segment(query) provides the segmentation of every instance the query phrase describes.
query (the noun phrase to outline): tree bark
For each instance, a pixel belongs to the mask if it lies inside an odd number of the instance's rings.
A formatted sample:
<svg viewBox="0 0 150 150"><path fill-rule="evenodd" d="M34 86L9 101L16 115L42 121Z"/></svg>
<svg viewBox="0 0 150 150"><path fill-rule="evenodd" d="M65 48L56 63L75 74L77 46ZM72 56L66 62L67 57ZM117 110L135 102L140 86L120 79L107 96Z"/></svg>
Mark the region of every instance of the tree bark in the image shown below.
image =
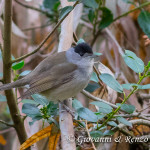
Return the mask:
<svg viewBox="0 0 150 150"><path fill-rule="evenodd" d="M4 84L12 82L11 81L11 32L12 14L12 0L6 0L5 3L4 21L4 37L3 60L3 76ZM6 90L5 93L7 100L8 105L12 119L13 120L16 132L17 132L18 138L21 144L25 141L26 141L27 136L26 133L24 126L24 123L20 115L20 113L18 109L17 100L16 100L14 95L13 90Z"/></svg>

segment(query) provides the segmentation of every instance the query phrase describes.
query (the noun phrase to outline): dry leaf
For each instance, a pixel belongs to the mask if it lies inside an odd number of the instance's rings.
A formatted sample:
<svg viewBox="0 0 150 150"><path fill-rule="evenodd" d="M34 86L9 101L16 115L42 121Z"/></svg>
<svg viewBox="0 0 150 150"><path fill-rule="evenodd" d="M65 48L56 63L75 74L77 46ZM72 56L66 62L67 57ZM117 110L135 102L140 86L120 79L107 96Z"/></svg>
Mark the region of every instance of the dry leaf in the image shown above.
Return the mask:
<svg viewBox="0 0 150 150"><path fill-rule="evenodd" d="M52 129L49 139L49 150L56 150L56 147L60 137L60 131L55 124L54 126L53 124Z"/></svg>
<svg viewBox="0 0 150 150"><path fill-rule="evenodd" d="M0 144L2 145L6 145L7 142L6 141L2 135L0 135Z"/></svg>
<svg viewBox="0 0 150 150"><path fill-rule="evenodd" d="M20 150L24 150L35 143L43 139L44 138L48 137L49 135L50 137L52 127L52 123L51 125L41 130L33 135L28 139L20 146Z"/></svg>

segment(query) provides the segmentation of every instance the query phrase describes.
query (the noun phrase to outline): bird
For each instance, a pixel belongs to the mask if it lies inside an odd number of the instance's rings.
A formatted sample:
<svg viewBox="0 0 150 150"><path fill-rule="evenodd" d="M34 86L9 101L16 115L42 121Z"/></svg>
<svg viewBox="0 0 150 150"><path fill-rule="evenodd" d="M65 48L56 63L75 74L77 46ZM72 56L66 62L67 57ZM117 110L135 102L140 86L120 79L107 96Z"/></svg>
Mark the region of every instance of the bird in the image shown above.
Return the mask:
<svg viewBox="0 0 150 150"><path fill-rule="evenodd" d="M61 102L69 98L71 98L75 96L87 86L90 80L93 71L94 59L98 56L93 54L93 52L91 47L86 43L79 43L79 44L75 46L70 48L66 51L60 52L49 56L39 63L37 67L27 75L24 77L14 82L0 86L0 91L7 90L12 88L16 88L21 87L27 85L29 85L29 87L20 98L23 99L35 94L39 93L41 95L47 98L47 100L52 101L56 103L60 101Z"/></svg>

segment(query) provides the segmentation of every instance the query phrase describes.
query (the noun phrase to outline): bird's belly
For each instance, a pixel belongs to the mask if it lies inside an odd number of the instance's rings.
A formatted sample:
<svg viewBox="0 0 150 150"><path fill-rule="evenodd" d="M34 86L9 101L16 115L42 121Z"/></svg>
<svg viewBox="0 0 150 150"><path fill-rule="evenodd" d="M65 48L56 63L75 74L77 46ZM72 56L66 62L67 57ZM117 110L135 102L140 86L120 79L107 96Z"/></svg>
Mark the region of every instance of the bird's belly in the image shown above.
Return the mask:
<svg viewBox="0 0 150 150"><path fill-rule="evenodd" d="M66 99L70 98L77 95L80 91L86 87L89 81L89 79L80 80L78 79L79 80L74 80L60 86L60 87L53 89L48 90L41 93L44 97L45 96L48 100L57 102L59 101L62 101Z"/></svg>
<svg viewBox="0 0 150 150"><path fill-rule="evenodd" d="M90 68L86 68L84 69L82 68L76 71L74 78L70 81L58 87L53 89L54 88L45 91L41 93L44 96L50 101L59 102L57 101L62 101L75 96L82 90L87 86L91 76L93 69L92 65Z"/></svg>

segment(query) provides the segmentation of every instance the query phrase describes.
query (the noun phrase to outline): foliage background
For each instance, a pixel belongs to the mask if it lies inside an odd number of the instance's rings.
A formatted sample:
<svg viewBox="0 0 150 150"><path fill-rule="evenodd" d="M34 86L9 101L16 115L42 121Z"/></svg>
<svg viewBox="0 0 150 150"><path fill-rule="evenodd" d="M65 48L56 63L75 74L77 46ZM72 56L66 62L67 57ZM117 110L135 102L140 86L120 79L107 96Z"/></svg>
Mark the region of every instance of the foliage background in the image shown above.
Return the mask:
<svg viewBox="0 0 150 150"><path fill-rule="evenodd" d="M107 68L100 64L96 66L101 73L108 73L118 80L120 84L131 83L136 83L138 80L138 74L136 73L125 64L123 59L120 54L122 51L129 50L133 52L142 59L146 66L150 58L150 54L148 42L148 38L142 38L146 34L150 38L150 15L149 10L150 6L148 4L127 15L122 17L121 15L134 9L150 1L142 0L133 1L123 0L117 0L91 1L85 0L83 4L78 5L75 9L74 22L74 31L79 39L83 39L92 46L94 52L100 53L104 54L100 58L100 62L109 68ZM26 5L28 6L25 7L21 6L16 0L13 3L13 12L12 35L12 58L15 59L27 53L29 53L38 46L45 37L54 27L59 20L64 17L65 14L73 8L70 7L63 9L65 10L60 10L61 6L58 0L49 1L47 0L18 1ZM49 55L56 53L58 48L60 30L60 26L39 51L18 64L13 64L12 71L12 80L17 80L19 76L23 76L30 72L40 62ZM119 93L116 92L107 86L104 88L98 84L99 81L95 73L93 75L90 84L86 89L95 96L104 99L104 100L114 104L122 102L123 96ZM17 137L13 128L0 123L0 149L17 149L18 143ZM149 90L147 89L132 95L126 103L133 106L144 114L149 114ZM35 133L42 129L43 124L42 120L37 121L31 127L28 122L32 122L33 118L25 108L22 112L22 105L25 103L24 107L28 105L26 100L18 103L20 111L29 116L25 120L24 124L29 137ZM12 122L4 93L0 97L0 119L8 123L12 124ZM132 133L136 136L149 135L149 127L141 125L133 128ZM88 99L82 94L78 94L77 99L81 102L84 107L89 107L90 110L97 111L94 105L88 104L93 101ZM3 22L4 1L2 0L0 2L0 42L2 42ZM132 148L132 145L124 143L118 144L112 143L107 145L111 149L118 149L122 148L127 149ZM41 149L39 150L45 149L47 138L43 141L39 141L35 147ZM0 76L2 80L3 71L2 64L2 57L0 57ZM143 85L150 84L150 78L145 78L142 83ZM17 97L23 93L23 89L19 89L16 92ZM88 121L92 121L83 114L83 116L79 113L81 118L87 119ZM98 149L104 148L107 144L100 144ZM39 102L39 95L35 95L34 100ZM50 116L39 116L37 120L42 118L46 119ZM116 137L122 133L116 131L114 137ZM54 111L50 112L52 116L55 111L56 106L53 106ZM125 94L129 94L129 90L125 90ZM91 148L91 145L83 145L87 147ZM135 145L139 148L144 148L137 145ZM108 125L106 129L111 129ZM38 10L33 10L34 8L38 8ZM48 122L43 125L47 126ZM76 107L77 103L73 103ZM104 111L108 112L108 108ZM139 117L131 119L139 119ZM30 9L26 7L31 6ZM121 16L120 19L116 17ZM126 119L130 120L131 118ZM44 109L42 109L43 113ZM15 136L15 138L11 139Z"/></svg>

